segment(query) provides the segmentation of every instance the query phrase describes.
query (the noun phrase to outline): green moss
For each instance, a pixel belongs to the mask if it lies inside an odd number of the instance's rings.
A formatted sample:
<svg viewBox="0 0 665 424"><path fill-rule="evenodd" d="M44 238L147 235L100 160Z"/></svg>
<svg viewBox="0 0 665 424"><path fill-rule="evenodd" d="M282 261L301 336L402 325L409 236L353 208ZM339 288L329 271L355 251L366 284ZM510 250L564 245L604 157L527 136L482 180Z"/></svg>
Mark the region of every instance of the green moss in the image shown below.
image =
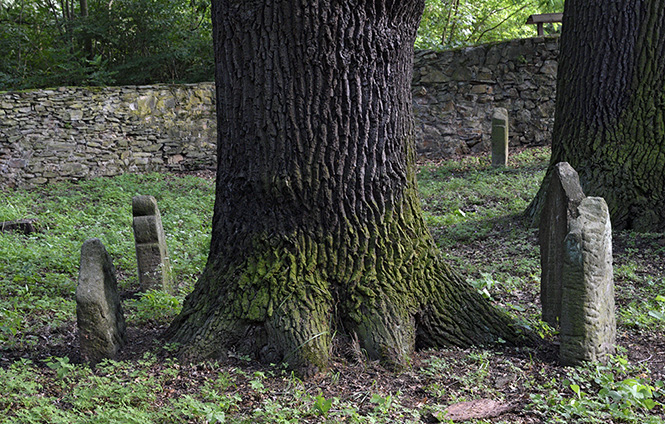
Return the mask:
<svg viewBox="0 0 665 424"><path fill-rule="evenodd" d="M205 296L217 290L222 302L196 310L190 322L206 322L223 316L229 323L212 324L197 335L187 337L202 345L220 344L220 340L234 340L251 355L259 357L268 351L271 362L279 359L280 354L297 368L311 366L324 367L328 360L332 320L339 320L345 330L358 335L361 345L373 359L381 359L395 367L405 362L415 345L415 314L426 309L428 315L447 314L440 318L432 316L429 331L441 332L438 342L487 340L485 336L475 335L492 324L477 328L472 325L457 325L455 311L478 309L479 313L488 313L488 323L501 322L493 327L497 339L508 327L492 314L488 306L474 304L479 299L446 297L445 293L471 288L455 285L449 286L456 277L448 269L443 273L436 271L442 264L434 258L438 255L419 212L414 183L375 218L362 224L354 218L330 232L318 227L311 234L304 231L278 235L255 234L250 253L244 249L237 264L222 271L211 270L198 290ZM247 332L264 335L245 341ZM229 258L222 258L216 267L228 266ZM219 290L205 285L221 285Z"/></svg>

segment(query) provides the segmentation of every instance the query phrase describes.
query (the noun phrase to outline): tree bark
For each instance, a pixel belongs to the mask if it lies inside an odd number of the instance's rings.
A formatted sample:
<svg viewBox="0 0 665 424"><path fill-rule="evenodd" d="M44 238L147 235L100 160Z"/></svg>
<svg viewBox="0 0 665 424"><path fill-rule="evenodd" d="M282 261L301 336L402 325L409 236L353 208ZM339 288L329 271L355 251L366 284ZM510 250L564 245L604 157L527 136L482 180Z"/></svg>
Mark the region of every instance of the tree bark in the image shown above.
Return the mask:
<svg viewBox="0 0 665 424"><path fill-rule="evenodd" d="M91 60L93 59L93 49L92 38L87 34L84 38L84 50L88 59ZM89 17L88 0L80 0L79 4L80 6L80 15L85 21Z"/></svg>
<svg viewBox="0 0 665 424"><path fill-rule="evenodd" d="M526 212L536 224L554 165L565 160L579 173L581 184L586 195L604 197L610 210L613 228L643 231L665 231L665 71L665 0L617 0L602 2L588 2L580 0L567 0L565 6L557 84L557 96L551 161L539 193Z"/></svg>
<svg viewBox="0 0 665 424"><path fill-rule="evenodd" d="M357 0L340 2L331 0L243 1L213 0L218 122L218 163L212 239L207 267L166 336L182 344L184 357L222 357L230 348L269 363L285 362L305 375L327 368L332 338L338 331L356 335L368 356L399 367L416 346L463 345L518 340L518 330L442 262L422 218L416 190L410 90L413 44L423 1Z"/></svg>

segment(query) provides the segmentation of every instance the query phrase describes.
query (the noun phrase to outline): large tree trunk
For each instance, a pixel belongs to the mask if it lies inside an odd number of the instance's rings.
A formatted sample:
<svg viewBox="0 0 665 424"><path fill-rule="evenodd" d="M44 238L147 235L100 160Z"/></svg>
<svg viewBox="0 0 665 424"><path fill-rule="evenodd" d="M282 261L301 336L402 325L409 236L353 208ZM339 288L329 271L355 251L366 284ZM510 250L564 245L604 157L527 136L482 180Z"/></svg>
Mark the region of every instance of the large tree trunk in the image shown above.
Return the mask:
<svg viewBox="0 0 665 424"><path fill-rule="evenodd" d="M213 0L219 138L216 196L210 254L205 271L167 334L171 340L184 343L183 355L195 357L217 357L232 349L271 363L287 362L305 374L326 367L334 333L355 334L368 355L399 366L415 346L466 345L518 338L509 320L469 287L441 261L422 218L416 191L410 107L411 65L415 32L423 5L422 1L358 0L344 2L329 0L241 1Z"/></svg>
<svg viewBox="0 0 665 424"><path fill-rule="evenodd" d="M558 73L557 96L551 162L538 195L527 211L536 224L554 164L564 161L569 162L579 173L580 181L586 195L604 197L609 207L613 228L646 231L665 231L665 0L625 0L599 1L567 0L565 6Z"/></svg>

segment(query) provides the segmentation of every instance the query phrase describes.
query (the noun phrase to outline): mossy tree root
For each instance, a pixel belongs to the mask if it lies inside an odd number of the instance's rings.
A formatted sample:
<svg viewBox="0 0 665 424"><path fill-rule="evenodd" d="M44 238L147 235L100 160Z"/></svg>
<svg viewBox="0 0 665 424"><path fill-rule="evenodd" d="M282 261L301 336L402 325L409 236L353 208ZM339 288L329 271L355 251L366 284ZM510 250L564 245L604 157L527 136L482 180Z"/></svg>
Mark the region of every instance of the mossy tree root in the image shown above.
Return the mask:
<svg viewBox="0 0 665 424"><path fill-rule="evenodd" d="M496 309L440 260L436 248L427 243L414 243L421 248L405 255L409 260L396 267L376 266L376 262L396 264L394 260L387 261L386 256L362 261L344 261L353 269L331 275L340 264L331 260L332 267L316 262L311 249L300 249L294 245L264 253L262 260L250 260L233 269L217 270L210 266L197 288L187 299L184 309L167 333L169 340L183 344L182 357L191 360L225 357L230 351L268 363L286 363L305 377L328 367L333 335L342 332L357 338L368 359L378 359L391 368L403 367L416 347L427 347L484 345L504 341L515 344L524 342L524 333L504 314ZM371 267L355 267L359 263L367 263ZM325 250L322 244L316 250L320 253ZM409 249L395 249L403 254ZM340 280L340 274L348 279Z"/></svg>

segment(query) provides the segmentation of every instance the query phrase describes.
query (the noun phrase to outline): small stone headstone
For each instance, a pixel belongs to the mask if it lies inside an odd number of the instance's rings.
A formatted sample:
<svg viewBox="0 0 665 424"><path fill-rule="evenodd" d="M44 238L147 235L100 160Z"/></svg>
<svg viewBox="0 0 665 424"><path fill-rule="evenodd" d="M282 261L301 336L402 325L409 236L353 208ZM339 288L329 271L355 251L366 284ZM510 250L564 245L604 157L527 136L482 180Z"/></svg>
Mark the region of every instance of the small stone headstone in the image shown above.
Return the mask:
<svg viewBox="0 0 665 424"><path fill-rule="evenodd" d="M504 108L498 108L494 110L492 118L492 130L491 134L492 154L492 166L497 167L503 167L507 166L508 162L509 127L508 116L508 111Z"/></svg>
<svg viewBox="0 0 665 424"><path fill-rule="evenodd" d="M104 246L99 239L93 238L86 241L82 246L78 285L76 291L77 313L77 323L79 331L80 352L83 360L90 363L95 364L106 358L113 358L124 344L126 326L118 293L114 267L111 259Z"/></svg>
<svg viewBox="0 0 665 424"><path fill-rule="evenodd" d="M563 255L564 240L570 229L570 221L577 216L577 207L585 197L580 184L577 172L566 162L556 164L552 173L540 219L539 228L539 236L541 263L541 287L540 296L542 307L542 320L553 326L558 326L561 315L561 302Z"/></svg>
<svg viewBox="0 0 665 424"><path fill-rule="evenodd" d="M612 242L610 217L607 205L603 198L589 197L582 200L578 208L578 216L571 221L570 230L565 240L562 276L563 281L560 340L560 362L565 365L579 365L586 361L597 362L605 362L609 354L614 353L616 333L613 272L612 261Z"/></svg>
<svg viewBox="0 0 665 424"><path fill-rule="evenodd" d="M156 200L153 196L136 196L132 198L133 220L133 226L137 259L139 283L141 290L154 289L160 289L171 294L173 288L172 273L160 214Z"/></svg>

